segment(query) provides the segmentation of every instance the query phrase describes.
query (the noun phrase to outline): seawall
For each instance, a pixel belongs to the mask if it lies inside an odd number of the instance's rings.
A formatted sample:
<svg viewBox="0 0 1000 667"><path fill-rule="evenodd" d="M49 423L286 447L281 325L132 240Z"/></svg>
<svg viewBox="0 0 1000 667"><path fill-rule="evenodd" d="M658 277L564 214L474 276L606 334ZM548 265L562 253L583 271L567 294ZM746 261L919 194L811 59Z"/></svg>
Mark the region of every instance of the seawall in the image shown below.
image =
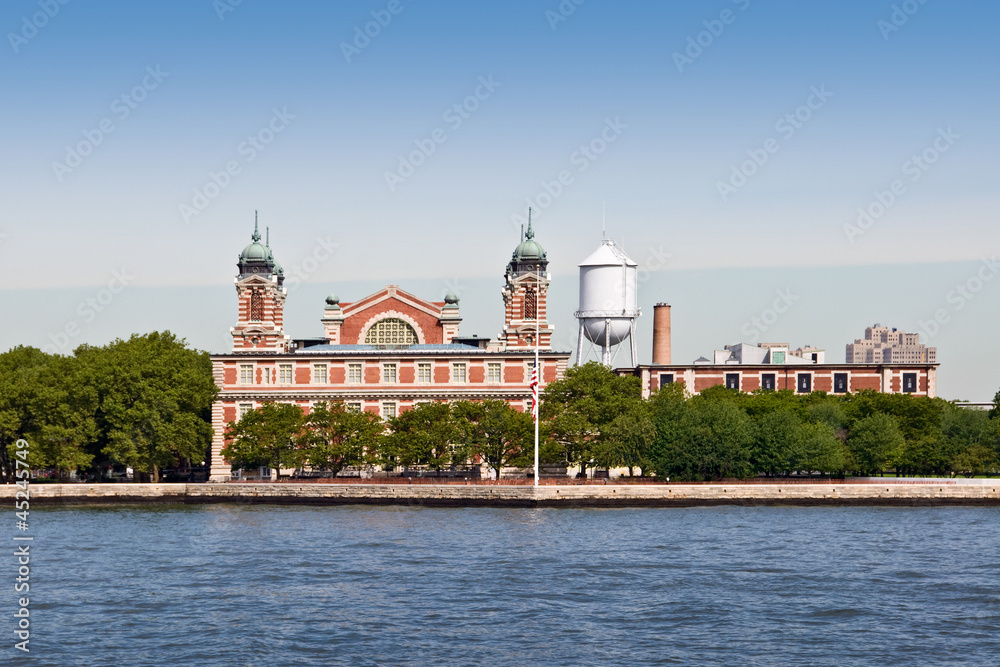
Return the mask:
<svg viewBox="0 0 1000 667"><path fill-rule="evenodd" d="M30 489L31 508L78 505L210 504L215 503L293 505L369 504L468 507L683 507L716 505L883 506L929 506L956 505L1000 506L1000 480L987 480L974 484L804 484L616 485L542 486L536 489L530 486L366 484L255 484L251 483L209 484L31 484ZM7 500L12 508L18 486L4 484L0 489L0 499Z"/></svg>

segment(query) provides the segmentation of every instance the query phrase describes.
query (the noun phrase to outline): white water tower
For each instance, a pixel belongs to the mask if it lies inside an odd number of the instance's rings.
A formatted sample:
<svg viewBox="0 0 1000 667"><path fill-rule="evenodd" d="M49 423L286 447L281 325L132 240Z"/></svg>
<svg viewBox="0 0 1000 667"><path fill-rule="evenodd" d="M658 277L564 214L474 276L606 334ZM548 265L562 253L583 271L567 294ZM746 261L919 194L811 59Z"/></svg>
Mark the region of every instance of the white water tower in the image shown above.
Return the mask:
<svg viewBox="0 0 1000 667"><path fill-rule="evenodd" d="M580 263L580 292L579 309L575 314L580 323L577 356L577 365L583 362L584 338L602 349L601 360L604 365L610 367L613 359L612 349L629 339L631 365L635 366L637 362L635 334L635 322L639 314L637 288L637 263L630 259L620 247L611 240L605 239L596 251Z"/></svg>

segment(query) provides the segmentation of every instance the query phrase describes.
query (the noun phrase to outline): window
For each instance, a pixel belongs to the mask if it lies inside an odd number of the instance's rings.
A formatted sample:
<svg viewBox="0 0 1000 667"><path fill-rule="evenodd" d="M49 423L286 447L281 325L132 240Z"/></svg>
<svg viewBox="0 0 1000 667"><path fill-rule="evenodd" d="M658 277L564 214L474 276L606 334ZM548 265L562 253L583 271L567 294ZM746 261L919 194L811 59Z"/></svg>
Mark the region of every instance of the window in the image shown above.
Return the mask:
<svg viewBox="0 0 1000 667"><path fill-rule="evenodd" d="M260 322L262 319L262 310L263 312L262 297L260 291L254 288L251 293L250 304L250 321L255 322Z"/></svg>
<svg viewBox="0 0 1000 667"><path fill-rule="evenodd" d="M527 288L525 293L524 306L524 319L529 320L533 320L537 318L537 298L535 290L532 288Z"/></svg>
<svg viewBox="0 0 1000 667"><path fill-rule="evenodd" d="M326 384L328 380L327 366L324 364L314 364L313 369L313 384Z"/></svg>
<svg viewBox="0 0 1000 667"><path fill-rule="evenodd" d="M253 384L253 371L254 369L253 364L240 364L239 383L245 385Z"/></svg>
<svg viewBox="0 0 1000 667"><path fill-rule="evenodd" d="M674 374L670 373L661 373L659 376L659 387L661 388L665 386L674 382Z"/></svg>
<svg viewBox="0 0 1000 667"><path fill-rule="evenodd" d="M502 383L501 363L497 362L489 362L487 365L487 381L490 383Z"/></svg>
<svg viewBox="0 0 1000 667"><path fill-rule="evenodd" d="M362 363L348 363L348 382L358 384L362 382Z"/></svg>
<svg viewBox="0 0 1000 667"><path fill-rule="evenodd" d="M811 375L806 373L800 373L797 377L797 391L800 393L811 393Z"/></svg>
<svg viewBox="0 0 1000 667"><path fill-rule="evenodd" d="M770 391L775 391L775 374L771 373L766 373L761 375L761 386L763 390Z"/></svg>
<svg viewBox="0 0 1000 667"><path fill-rule="evenodd" d="M367 332L365 338L365 344L386 348L394 348L407 347L418 343L415 331L408 323L396 318L387 318L377 321Z"/></svg>
<svg viewBox="0 0 1000 667"><path fill-rule="evenodd" d="M467 379L467 367L465 363L454 363L452 370L452 378L455 383L465 383Z"/></svg>
<svg viewBox="0 0 1000 667"><path fill-rule="evenodd" d="M280 384L292 384L292 364L279 364L278 369L278 380Z"/></svg>
<svg viewBox="0 0 1000 667"><path fill-rule="evenodd" d="M726 373L725 376L726 389L733 389L738 391L740 387L740 378L738 373Z"/></svg>
<svg viewBox="0 0 1000 667"><path fill-rule="evenodd" d="M382 418L387 420L392 419L396 417L396 403L392 402L386 402L382 404Z"/></svg>
<svg viewBox="0 0 1000 667"><path fill-rule="evenodd" d="M847 393L848 379L848 373L835 373L834 376L833 389L834 393Z"/></svg>
<svg viewBox="0 0 1000 667"><path fill-rule="evenodd" d="M253 406L252 403L242 403L238 405L238 419L242 419L244 415L245 415L253 410Z"/></svg>
<svg viewBox="0 0 1000 667"><path fill-rule="evenodd" d="M427 384L432 382L432 370L431 363L427 362L418 363L418 382L421 383Z"/></svg>
<svg viewBox="0 0 1000 667"><path fill-rule="evenodd" d="M263 367L262 369L261 376L262 384L271 384L272 378L272 368Z"/></svg>
<svg viewBox="0 0 1000 667"><path fill-rule="evenodd" d="M383 372L382 377L383 383L388 383L392 384L397 382L397 365L394 363L383 364Z"/></svg>
<svg viewBox="0 0 1000 667"><path fill-rule="evenodd" d="M785 364L786 360L786 353L783 351L773 351L771 355L772 359L772 364Z"/></svg>
<svg viewBox="0 0 1000 667"><path fill-rule="evenodd" d="M913 393L917 391L917 373L903 373L903 392L908 393Z"/></svg>
<svg viewBox="0 0 1000 667"><path fill-rule="evenodd" d="M349 411L353 411L360 412L362 411L362 403L358 402L349 402L345 404Z"/></svg>

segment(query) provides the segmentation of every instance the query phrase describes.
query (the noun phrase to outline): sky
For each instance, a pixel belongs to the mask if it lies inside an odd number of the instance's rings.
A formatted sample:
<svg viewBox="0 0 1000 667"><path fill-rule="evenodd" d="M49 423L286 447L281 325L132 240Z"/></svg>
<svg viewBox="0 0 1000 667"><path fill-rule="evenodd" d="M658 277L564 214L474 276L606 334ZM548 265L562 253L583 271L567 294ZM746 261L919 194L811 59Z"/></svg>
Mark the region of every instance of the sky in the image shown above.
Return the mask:
<svg viewBox="0 0 1000 667"><path fill-rule="evenodd" d="M137 332L170 329L200 349L223 353L237 311L233 283L237 254L250 240L255 209L289 280L285 330L294 337L318 336L325 294L352 301L390 282L431 300L455 291L462 298L463 334L495 335L503 325L499 287L529 205L553 275L552 309L558 347L574 349L578 263L598 246L604 228L640 265L639 361L648 362L653 303L673 304L674 362L687 362L730 343L771 341L825 348L828 361L843 362L845 346L875 322L913 332L939 349L939 394L950 399L988 401L1000 384L1000 283L997 173L1000 43L995 39L1000 3L938 0L811 2L744 0L615 3L598 0L264 2L260 0L179 0L163 3L8 0L0 6L0 84L5 92L0 129L0 263L3 267L1 349L23 344L69 353L80 343L100 344Z"/></svg>

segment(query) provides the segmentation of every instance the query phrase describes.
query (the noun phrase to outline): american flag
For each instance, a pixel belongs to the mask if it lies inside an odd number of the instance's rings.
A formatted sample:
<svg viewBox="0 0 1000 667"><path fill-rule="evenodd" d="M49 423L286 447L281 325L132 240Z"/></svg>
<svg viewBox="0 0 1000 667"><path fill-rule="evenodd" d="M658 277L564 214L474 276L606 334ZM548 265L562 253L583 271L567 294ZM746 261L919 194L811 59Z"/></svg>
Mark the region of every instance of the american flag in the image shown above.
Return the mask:
<svg viewBox="0 0 1000 667"><path fill-rule="evenodd" d="M531 413L534 421L538 422L538 406L539 402L538 395L538 368L536 364L532 370L531 379L529 384L532 394L532 398Z"/></svg>

